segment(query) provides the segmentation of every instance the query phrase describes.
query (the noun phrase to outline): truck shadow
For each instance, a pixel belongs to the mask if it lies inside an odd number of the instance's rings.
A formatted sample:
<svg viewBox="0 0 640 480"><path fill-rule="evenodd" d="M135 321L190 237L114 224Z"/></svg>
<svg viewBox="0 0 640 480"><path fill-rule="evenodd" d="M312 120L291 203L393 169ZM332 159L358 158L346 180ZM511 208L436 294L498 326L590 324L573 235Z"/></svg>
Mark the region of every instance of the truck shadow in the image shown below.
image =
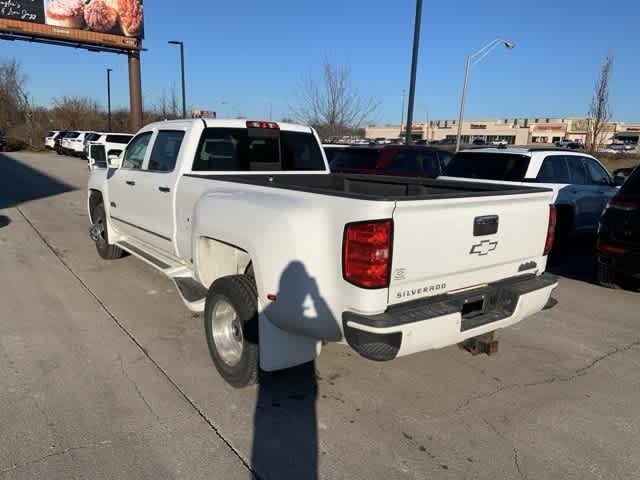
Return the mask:
<svg viewBox="0 0 640 480"><path fill-rule="evenodd" d="M11 156L4 154L0 154L0 209L4 209L17 206L29 201L57 195L71 191L76 190L76 188L38 171L20 162Z"/></svg>
<svg viewBox="0 0 640 480"><path fill-rule="evenodd" d="M319 447L316 405L318 394L318 381L314 361L303 365L285 370L261 375L254 419L254 433L251 459L253 468L263 479L307 479L314 480L318 478L318 461ZM279 285L278 300L282 291L287 292L287 308L295 306L289 314L305 322L311 322L320 317L334 321L326 302L320 295L315 280L309 276L303 264L299 262L291 262L283 273ZM269 306L264 311L269 316Z"/></svg>

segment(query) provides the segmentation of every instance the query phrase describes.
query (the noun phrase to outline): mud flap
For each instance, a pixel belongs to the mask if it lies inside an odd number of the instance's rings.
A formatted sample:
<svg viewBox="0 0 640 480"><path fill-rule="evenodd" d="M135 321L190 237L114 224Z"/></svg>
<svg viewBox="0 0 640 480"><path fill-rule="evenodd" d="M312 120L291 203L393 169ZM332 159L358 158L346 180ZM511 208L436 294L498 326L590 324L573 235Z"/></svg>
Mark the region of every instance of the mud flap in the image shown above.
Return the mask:
<svg viewBox="0 0 640 480"><path fill-rule="evenodd" d="M287 332L274 325L269 320L264 313L259 313L259 343L260 369L267 371L273 371L288 368L306 363L315 359L320 354L322 343L318 340L313 338L302 336Z"/></svg>

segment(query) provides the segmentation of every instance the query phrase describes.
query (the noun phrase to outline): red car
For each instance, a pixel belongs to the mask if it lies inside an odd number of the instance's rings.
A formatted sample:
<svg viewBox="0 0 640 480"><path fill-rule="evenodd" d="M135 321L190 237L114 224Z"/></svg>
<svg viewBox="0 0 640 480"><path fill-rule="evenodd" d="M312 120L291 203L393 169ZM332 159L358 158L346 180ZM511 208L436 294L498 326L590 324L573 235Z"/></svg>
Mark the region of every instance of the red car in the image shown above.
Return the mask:
<svg viewBox="0 0 640 480"><path fill-rule="evenodd" d="M444 168L452 157L452 153L427 146L417 145L373 145L369 146L324 146L332 173L350 173L434 178L442 174Z"/></svg>

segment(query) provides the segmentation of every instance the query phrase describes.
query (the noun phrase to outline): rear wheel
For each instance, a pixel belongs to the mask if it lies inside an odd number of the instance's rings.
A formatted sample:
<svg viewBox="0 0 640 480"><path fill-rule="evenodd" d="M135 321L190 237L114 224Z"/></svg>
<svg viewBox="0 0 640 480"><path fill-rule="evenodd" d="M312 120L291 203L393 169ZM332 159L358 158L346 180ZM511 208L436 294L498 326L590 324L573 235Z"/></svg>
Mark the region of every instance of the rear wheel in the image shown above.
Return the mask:
<svg viewBox="0 0 640 480"><path fill-rule="evenodd" d="M103 204L97 204L92 211L92 217L93 223L90 230L90 236L95 242L98 253L103 259L111 260L121 258L124 252L117 246L109 244L106 216Z"/></svg>
<svg viewBox="0 0 640 480"><path fill-rule="evenodd" d="M259 370L257 293L254 280L246 275L233 275L218 279L211 285L206 299L204 320L208 346L214 365L226 382L237 388L257 383Z"/></svg>

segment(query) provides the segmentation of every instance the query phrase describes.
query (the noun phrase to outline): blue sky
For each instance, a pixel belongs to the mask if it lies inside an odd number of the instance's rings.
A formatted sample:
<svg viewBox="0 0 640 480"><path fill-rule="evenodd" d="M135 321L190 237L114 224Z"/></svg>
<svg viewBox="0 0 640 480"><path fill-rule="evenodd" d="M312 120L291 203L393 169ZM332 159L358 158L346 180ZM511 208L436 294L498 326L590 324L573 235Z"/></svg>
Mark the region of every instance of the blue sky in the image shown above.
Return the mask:
<svg viewBox="0 0 640 480"><path fill-rule="evenodd" d="M179 86L178 49L165 41L175 39L185 40L188 102L191 106L218 111L223 116L242 114L264 119L271 103L275 119L288 115L291 105L296 103L302 75L316 71L323 58L352 65L353 82L364 96L374 97L382 103L374 119L376 123L400 123L401 95L408 84L415 4L413 0L326 0L313 2L286 0L230 2L149 0L145 1L146 37L142 65L143 92L146 103L156 103L164 90ZM473 70L466 118L536 117L584 115L588 108L595 77L607 51L616 56L610 97L615 118L624 122L640 121L640 1L620 0L609 5L596 0L539 0L535 2L462 0L450 2L425 0L416 99L416 118L451 119L456 115L466 56L497 36L515 41L515 50L497 49ZM112 67L113 105L128 107L127 61L125 56L0 40L0 58L18 58L29 78L29 88L37 103L48 105L53 97L65 95L87 95L105 104L105 68Z"/></svg>

